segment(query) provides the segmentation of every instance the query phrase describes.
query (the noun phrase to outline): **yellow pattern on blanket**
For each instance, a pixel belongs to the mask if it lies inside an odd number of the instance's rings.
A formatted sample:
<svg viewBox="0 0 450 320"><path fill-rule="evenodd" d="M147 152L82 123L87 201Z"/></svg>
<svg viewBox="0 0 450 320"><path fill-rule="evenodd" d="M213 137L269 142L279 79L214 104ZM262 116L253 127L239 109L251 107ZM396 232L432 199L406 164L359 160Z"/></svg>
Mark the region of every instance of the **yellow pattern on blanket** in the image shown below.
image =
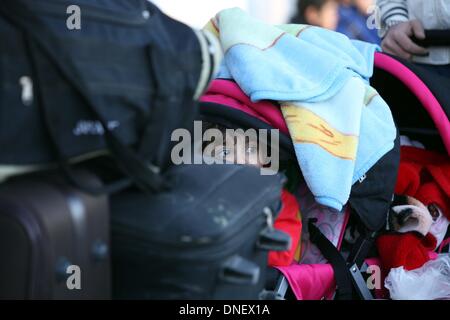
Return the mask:
<svg viewBox="0 0 450 320"><path fill-rule="evenodd" d="M347 160L355 160L355 158L358 142L358 137L354 135L347 135L342 133L330 126L328 122L321 118L311 111L296 105L283 105L281 109L294 142L295 143L312 143L320 146L335 156Z"/></svg>

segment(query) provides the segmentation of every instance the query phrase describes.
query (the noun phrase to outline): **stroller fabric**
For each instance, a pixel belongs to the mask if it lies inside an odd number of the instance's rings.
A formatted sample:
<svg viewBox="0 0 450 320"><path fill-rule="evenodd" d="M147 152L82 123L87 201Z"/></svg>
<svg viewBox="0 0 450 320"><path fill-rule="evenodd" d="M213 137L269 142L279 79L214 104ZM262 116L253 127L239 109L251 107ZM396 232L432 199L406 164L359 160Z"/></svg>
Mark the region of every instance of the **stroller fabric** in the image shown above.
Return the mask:
<svg viewBox="0 0 450 320"><path fill-rule="evenodd" d="M252 102L249 98L234 81L222 79L216 79L211 84L206 93L201 97L200 110L205 119L209 120L235 123L246 127L255 125L259 128L265 122L271 127L279 129L283 133L289 133L286 124L277 102L267 100ZM394 143L394 148L386 154L365 174L363 179L353 184L349 201L351 206L361 218L366 227L374 231L379 230L385 224L387 212L391 202L395 184L400 156L400 140L398 136ZM282 134L279 142L286 148L293 148L289 137ZM262 121L259 125L254 123L253 118ZM329 208L326 213L332 216L333 209ZM310 201L315 201L313 196ZM283 141L285 136L287 141ZM300 204L303 209L303 203Z"/></svg>
<svg viewBox="0 0 450 320"><path fill-rule="evenodd" d="M200 99L200 101L214 103L224 105L244 112L249 115L269 124L275 128L279 129L282 132L287 134L288 130L286 123L278 106L272 102L264 101L253 102L250 99L235 82L229 80L219 79L214 79L211 83L207 91Z"/></svg>
<svg viewBox="0 0 450 320"><path fill-rule="evenodd" d="M221 12L207 25L206 29L215 32L221 42L225 55L225 60L218 77L234 79L252 101L271 100L279 102L296 150L297 159L308 186L319 203L338 210L348 201L352 185L359 179L386 153L393 148L396 131L389 107L367 82L373 72L373 59L376 46L350 40L343 35L318 28L301 25L270 26L251 18L239 9L229 9Z"/></svg>
<svg viewBox="0 0 450 320"><path fill-rule="evenodd" d="M414 134L418 139L417 132L409 131L409 128L417 128L431 130L437 129L440 138L436 139L430 139L425 135L420 135L421 143L426 141L426 145L434 150L447 150L447 154L450 154L450 91L447 89L450 85L450 80L443 77L420 66L405 60L380 53L375 53L375 66L374 75L371 79L371 84L375 86L379 92L389 103L398 127L403 133Z"/></svg>
<svg viewBox="0 0 450 320"><path fill-rule="evenodd" d="M296 254L300 249L300 239L302 232L302 224L301 215L298 203L295 196L286 190L283 190L281 195L282 207L278 217L274 222L274 228L283 231L289 235L291 239L290 247L289 250L283 251L273 251L269 252L269 266L289 266L294 261Z"/></svg>
<svg viewBox="0 0 450 320"><path fill-rule="evenodd" d="M288 281L291 288L295 296L299 300L319 300L331 297L335 290L335 284L333 268L330 264L295 264L288 267L278 267Z"/></svg>

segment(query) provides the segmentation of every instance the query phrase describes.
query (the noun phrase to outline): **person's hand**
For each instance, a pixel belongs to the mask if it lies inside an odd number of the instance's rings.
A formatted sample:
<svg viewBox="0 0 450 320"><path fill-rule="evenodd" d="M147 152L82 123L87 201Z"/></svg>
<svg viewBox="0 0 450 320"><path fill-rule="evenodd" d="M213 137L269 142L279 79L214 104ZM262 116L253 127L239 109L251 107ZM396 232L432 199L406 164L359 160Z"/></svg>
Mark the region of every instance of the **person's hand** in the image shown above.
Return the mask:
<svg viewBox="0 0 450 320"><path fill-rule="evenodd" d="M393 26L389 29L381 45L384 52L395 55L408 60L412 58L413 55L422 56L428 55L428 50L414 43L411 39L412 35L421 40L426 38L422 23L418 20L410 20L412 21L403 22Z"/></svg>

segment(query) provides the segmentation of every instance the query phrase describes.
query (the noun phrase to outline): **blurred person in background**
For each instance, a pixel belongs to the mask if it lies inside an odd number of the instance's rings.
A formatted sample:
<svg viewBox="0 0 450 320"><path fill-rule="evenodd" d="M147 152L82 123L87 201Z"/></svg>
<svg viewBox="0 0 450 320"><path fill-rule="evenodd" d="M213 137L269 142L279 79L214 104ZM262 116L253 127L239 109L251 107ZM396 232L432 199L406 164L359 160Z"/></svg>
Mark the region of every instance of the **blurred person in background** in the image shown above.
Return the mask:
<svg viewBox="0 0 450 320"><path fill-rule="evenodd" d="M445 77L450 78L450 47L436 47L424 48L413 42L412 37L419 39L425 39L425 34L424 30L433 29L450 30L450 0L376 0L380 10L381 24L380 36L383 38L382 47L384 51L393 55L409 60L420 63L427 68Z"/></svg>
<svg viewBox="0 0 450 320"><path fill-rule="evenodd" d="M340 0L339 11L339 19L338 26L336 31L340 32L346 35L351 39L355 39L372 43L379 44L381 41L378 35L377 28L369 29L367 22L369 17L370 8L375 4L375 0Z"/></svg>
<svg viewBox="0 0 450 320"><path fill-rule="evenodd" d="M298 24L307 24L317 26L328 29L332 30L336 30L338 22L338 3L334 0L299 0L297 3L297 12L296 16L292 18L291 22Z"/></svg>

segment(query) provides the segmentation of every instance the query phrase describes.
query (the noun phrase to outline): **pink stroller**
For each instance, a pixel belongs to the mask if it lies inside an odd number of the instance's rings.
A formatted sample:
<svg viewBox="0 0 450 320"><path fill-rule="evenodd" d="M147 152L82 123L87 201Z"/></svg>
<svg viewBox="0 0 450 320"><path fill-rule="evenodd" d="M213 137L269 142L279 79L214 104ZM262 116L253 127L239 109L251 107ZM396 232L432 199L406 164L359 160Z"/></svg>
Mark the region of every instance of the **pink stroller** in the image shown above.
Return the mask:
<svg viewBox="0 0 450 320"><path fill-rule="evenodd" d="M369 290L364 277L368 266L378 261L366 259L377 254L373 250L374 240L386 219L387 211L380 210L386 203L379 204L376 199L380 195L373 195L371 202L372 209L355 210L359 202L350 200L348 206L339 214L328 212L326 208L319 208L310 198L307 190L299 190L299 195L304 223L308 228L303 232L302 257L295 274L296 279L279 268L276 284L271 287L266 297L282 299L293 293L297 299L354 299L373 299L374 293ZM422 141L428 149L450 155L450 96L449 92L450 80L436 75L421 67L382 53L375 53L375 71L371 83L390 106L400 134ZM282 159L295 157L287 128L278 106L269 102L252 103L234 82L219 79L214 81L207 95L201 101L201 119L232 128L249 128L280 129L280 149ZM389 161L382 161L374 171L375 175L388 171L396 172L385 182L389 185L395 185L397 167L388 166ZM359 235L349 248L344 248L344 235L351 231L352 225L358 225ZM389 157L399 157L399 140ZM355 197L361 198L365 196L364 192L355 192Z"/></svg>

